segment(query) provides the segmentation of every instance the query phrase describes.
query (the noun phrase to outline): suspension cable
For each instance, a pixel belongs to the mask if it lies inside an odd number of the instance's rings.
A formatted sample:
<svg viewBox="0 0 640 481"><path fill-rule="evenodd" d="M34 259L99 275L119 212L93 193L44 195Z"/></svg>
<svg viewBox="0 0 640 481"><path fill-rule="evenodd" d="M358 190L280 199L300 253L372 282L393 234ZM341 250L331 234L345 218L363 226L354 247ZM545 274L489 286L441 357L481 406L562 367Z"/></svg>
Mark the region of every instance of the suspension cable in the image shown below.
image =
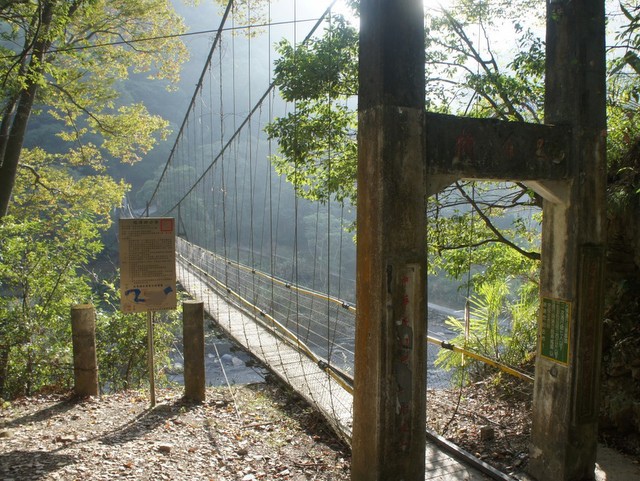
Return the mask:
<svg viewBox="0 0 640 481"><path fill-rule="evenodd" d="M146 205L146 216L149 216L149 207L155 196L165 175L173 157L177 146L182 136L183 131L187 123L189 115L195 104L196 98L202 87L205 76L209 68L213 54L220 41L224 26L231 11L234 0L229 0L222 18L221 22L206 60L204 67L200 76L176 138L157 184Z"/></svg>
<svg viewBox="0 0 640 481"><path fill-rule="evenodd" d="M194 190L195 186L201 182L205 176L213 167L223 155L225 151L229 148L249 121L249 120L262 105L275 87L275 81L272 81L270 85L251 110L221 150L212 161L208 167L199 177L190 188L178 201L175 205L166 211L167 213L175 210L179 204L183 202L190 193ZM301 44L306 44L324 20L337 0L333 1L313 27ZM160 182L159 180L153 195L157 192ZM168 161L163 172L162 176L164 176L169 161Z"/></svg>

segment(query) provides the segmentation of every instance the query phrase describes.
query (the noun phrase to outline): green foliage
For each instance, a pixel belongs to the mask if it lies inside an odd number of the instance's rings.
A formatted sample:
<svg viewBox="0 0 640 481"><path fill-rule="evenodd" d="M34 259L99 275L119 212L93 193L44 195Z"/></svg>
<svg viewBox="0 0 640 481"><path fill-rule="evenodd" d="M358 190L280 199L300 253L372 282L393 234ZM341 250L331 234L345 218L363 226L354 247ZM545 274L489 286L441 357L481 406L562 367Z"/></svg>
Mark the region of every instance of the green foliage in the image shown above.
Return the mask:
<svg viewBox="0 0 640 481"><path fill-rule="evenodd" d="M426 21L426 34L427 108L434 111L443 111L482 117L493 117L511 120L540 122L542 117L544 65L544 51L543 42L536 33L541 13L536 3L526 0L511 2L489 2L473 0L458 0L448 11L444 9L429 12ZM516 53L504 52L504 40L505 35L513 35L516 43Z"/></svg>
<svg viewBox="0 0 640 481"><path fill-rule="evenodd" d="M343 105L338 105L328 101L305 100L297 103L295 111L273 121L265 128L270 139L278 138L280 155L272 156L272 162L278 174L283 175L296 187L298 195L313 200L327 201L331 196L340 202L347 200L355 201L355 183L357 160L357 146L352 134L356 120L356 113Z"/></svg>
<svg viewBox="0 0 640 481"><path fill-rule="evenodd" d="M265 128L269 139L276 139L279 144L279 155L273 156L272 160L277 172L285 176L296 188L300 196L314 200L326 201L333 198L339 201L349 200L355 203L355 183L357 159L357 148L355 135L357 128L357 113L346 102L357 93L357 31L341 17L333 17L323 36L298 46L292 46L287 40L279 42L277 49L281 56L275 63L274 79L284 99L295 104L294 111L273 121Z"/></svg>
<svg viewBox="0 0 640 481"><path fill-rule="evenodd" d="M0 172L4 178L0 195L0 217L8 207L16 167L23 163L20 152L25 140L29 138L26 122L30 115L42 116L55 127L49 132L57 137L55 154L59 163L69 166L88 166L95 171L104 170L112 160L130 163L140 160L157 142L168 135L167 122L149 112L142 104L122 105L118 86L132 74L146 74L170 87L177 81L180 65L187 55L184 45L175 35L184 32L184 26L168 0L80 0L73 2L49 0L10 2L0 13L6 25L0 32L0 106L3 134L0 138ZM29 144L40 147L39 139L31 138Z"/></svg>
<svg viewBox="0 0 640 481"><path fill-rule="evenodd" d="M639 126L640 85L640 7L632 2L620 2L619 7L624 20L616 30L615 43L610 50L607 109L608 119L607 151L609 166L609 176L608 195L610 215L621 213L638 202L640 194L640 132Z"/></svg>
<svg viewBox="0 0 640 481"><path fill-rule="evenodd" d="M127 186L103 175L86 176L80 179L60 165L58 157L37 149L23 152L23 168L19 170L14 194L13 215L7 216L0 223L0 362L0 395L9 396L28 394L48 386L68 387L72 381L71 358L70 307L75 304L87 302L91 294L91 280L82 269L101 251L100 232L111 225L111 211L119 204Z"/></svg>
<svg viewBox="0 0 640 481"><path fill-rule="evenodd" d="M523 193L521 187L507 183L457 183L429 199L427 241L430 257L429 268L431 274L444 274L451 278L465 282L471 272L471 288L486 282L494 282L509 277L517 279L519 283L538 283L538 270L541 214L532 193Z"/></svg>
<svg viewBox="0 0 640 481"><path fill-rule="evenodd" d="M99 230L107 229L112 223L111 214L114 208L118 207L128 188L127 184L97 172L93 174L86 168L83 175L70 167L74 167L66 162L64 156L48 153L41 149L37 148L31 150L25 149L22 154L22 160L13 194L12 214L16 218L25 220L37 218L52 225L83 221L85 227L93 229L95 238Z"/></svg>
<svg viewBox="0 0 640 481"><path fill-rule="evenodd" d="M637 103L632 101L627 90L627 95L620 95L620 102L610 102L608 109L608 134L607 139L609 171L608 194L608 207L611 216L623 212L630 206L635 204L640 196L640 116Z"/></svg>
<svg viewBox="0 0 640 481"><path fill-rule="evenodd" d="M19 394L30 394L47 386L68 387L72 378L71 359L70 306L85 301L89 294L87 279L78 275L77 268L95 256L100 246L96 230L83 219L69 219L64 217L41 219L18 219L8 216L0 225L0 276L2 287L0 302L0 353L4 361L0 367L2 397L12 397Z"/></svg>
<svg viewBox="0 0 640 481"><path fill-rule="evenodd" d="M19 171L12 210L18 217L6 216L0 224L0 277L2 284L0 303L0 388L3 396L8 397L35 392L46 387L61 389L70 387L72 382L70 311L72 305L87 302L92 296L91 289L96 280L82 273L85 267L103 249L99 234L111 225L111 213L120 203L128 186L103 175L88 175L78 178L57 156L36 149L23 152L23 168ZM97 311L98 358L102 386L111 390L139 386L146 376L146 324L144 316L122 314L116 308L117 292L112 284L106 284ZM175 332L176 317L172 314L163 317L156 325L156 358L160 365L168 365L168 351Z"/></svg>
<svg viewBox="0 0 640 481"><path fill-rule="evenodd" d="M103 392L138 388L145 384L148 379L147 352L147 314L122 313L119 309L119 292L114 283L104 281L97 310L96 329L100 386ZM169 355L180 324L179 310L174 311L161 311L154 314L154 344L156 371L156 384L167 383L166 374L171 363Z"/></svg>
<svg viewBox="0 0 640 481"><path fill-rule="evenodd" d="M464 320L449 317L445 322L457 335L450 341L454 345L484 356L511 367L519 367L528 362L536 349L536 334L538 301L537 292L525 285L520 290L520 299L512 300L509 295L512 288L506 280L480 284L476 292L469 300L469 336L465 336L466 327ZM484 378L490 373L492 368L478 361L449 350L441 349L434 364L448 370L453 370L455 376L467 380L475 380Z"/></svg>
<svg viewBox="0 0 640 481"><path fill-rule="evenodd" d="M610 75L616 75L631 70L638 76L640 73L640 58L638 55L640 52L640 36L637 35L640 28L640 8L635 2L621 1L618 4L621 13L624 18L620 28L617 29L615 36L615 50L621 50L622 52L611 59L611 64ZM638 96L638 90L636 87L634 95Z"/></svg>
<svg viewBox="0 0 640 481"><path fill-rule="evenodd" d="M0 33L0 109L2 116L0 143L1 218L11 197L10 214L0 219L0 395L7 397L29 394L48 387L68 388L72 380L71 357L70 306L89 301L96 278L85 269L103 248L99 237L112 223L111 217L129 186L104 174L111 161L136 162L167 134L167 123L138 103L123 104L119 94L120 83L133 74L147 74L170 88L177 79L181 62L186 58L186 48L175 35L185 31L169 0L81 0L70 2L51 0L29 0L3 3L0 14L4 23ZM134 354L138 341L135 321L100 305L99 322L113 338L98 355L105 363L105 374L111 386L118 386L112 373L123 372L117 355L131 364L126 381L129 387L139 382L139 372L147 364ZM30 148L22 149L29 114L46 130L46 136L30 138ZM159 349L163 356L172 323L163 321L158 327ZM132 337L116 336L119 328Z"/></svg>
<svg viewBox="0 0 640 481"><path fill-rule="evenodd" d="M280 90L282 97L288 101L312 100L323 101L327 99L347 98L357 94L358 84L357 66L358 54L357 44L358 33L342 16L333 16L322 37L314 38L298 46L292 46L288 40L279 41L276 49L281 57L275 62L274 79Z"/></svg>

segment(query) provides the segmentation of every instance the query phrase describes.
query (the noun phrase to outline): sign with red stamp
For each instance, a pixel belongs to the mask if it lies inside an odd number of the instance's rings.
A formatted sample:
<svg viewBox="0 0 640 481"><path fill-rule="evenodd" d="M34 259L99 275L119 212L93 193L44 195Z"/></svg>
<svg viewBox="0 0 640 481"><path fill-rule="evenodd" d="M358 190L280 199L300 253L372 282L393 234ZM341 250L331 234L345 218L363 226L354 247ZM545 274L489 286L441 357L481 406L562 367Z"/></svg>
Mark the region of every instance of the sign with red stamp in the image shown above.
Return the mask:
<svg viewBox="0 0 640 481"><path fill-rule="evenodd" d="M143 312L176 308L175 229L175 220L171 218L142 218L138 219L120 219L119 223L121 311L126 312Z"/></svg>

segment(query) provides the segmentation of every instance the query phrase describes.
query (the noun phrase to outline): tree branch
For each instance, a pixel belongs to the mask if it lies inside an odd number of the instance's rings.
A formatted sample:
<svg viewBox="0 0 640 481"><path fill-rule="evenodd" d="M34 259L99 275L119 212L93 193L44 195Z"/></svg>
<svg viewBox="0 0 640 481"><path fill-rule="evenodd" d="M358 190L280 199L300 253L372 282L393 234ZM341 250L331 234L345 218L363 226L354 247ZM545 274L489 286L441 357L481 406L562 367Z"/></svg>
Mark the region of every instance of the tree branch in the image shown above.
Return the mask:
<svg viewBox="0 0 640 481"><path fill-rule="evenodd" d="M58 90L65 95L70 102L72 104L79 110L95 121L99 128L103 131L116 136L116 132L106 128L99 118L98 118L90 111L83 106L79 104L69 92L62 86L58 84L51 84L51 86Z"/></svg>
<svg viewBox="0 0 640 481"><path fill-rule="evenodd" d="M47 185L42 181L42 177L38 172L36 168L28 164L20 163L18 167L23 168L31 172L34 177L34 185L40 185L45 189L52 193L57 194L61 193L61 191L57 189L51 187Z"/></svg>
<svg viewBox="0 0 640 481"><path fill-rule="evenodd" d="M454 246L439 245L435 246L439 251L454 250L469 248L473 248L492 243L502 243L502 240L498 238L494 239L484 239L480 241L473 243L461 244L457 244Z"/></svg>
<svg viewBox="0 0 640 481"><path fill-rule="evenodd" d="M497 237L497 241L509 246L525 257L532 260L540 260L540 253L527 251L523 249L502 235L498 229L492 223L488 216L486 216L476 203L467 193L458 182L455 183L456 187L463 197L466 199L481 218L489 229Z"/></svg>
<svg viewBox="0 0 640 481"><path fill-rule="evenodd" d="M494 57L490 49L488 49L491 58L488 61L484 60L467 35L462 26L453 16L449 11L443 10L446 17L453 30L467 47L471 53L470 57L474 59L482 68L487 76L496 76L500 73ZM510 98L506 95L499 82L491 81L496 88L499 96L506 106L510 114L514 116L519 121L524 121L522 114L517 111ZM481 92L477 92L487 100L495 104L495 101L489 98L488 94ZM492 70L489 65L493 66Z"/></svg>

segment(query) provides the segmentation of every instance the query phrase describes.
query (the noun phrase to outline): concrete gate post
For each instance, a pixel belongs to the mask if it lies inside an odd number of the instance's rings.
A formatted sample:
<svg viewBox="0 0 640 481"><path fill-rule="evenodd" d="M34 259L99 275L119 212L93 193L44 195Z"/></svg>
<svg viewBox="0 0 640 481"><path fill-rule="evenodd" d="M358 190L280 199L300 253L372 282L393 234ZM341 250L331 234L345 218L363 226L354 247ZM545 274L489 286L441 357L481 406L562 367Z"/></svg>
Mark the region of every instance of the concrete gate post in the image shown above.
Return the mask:
<svg viewBox="0 0 640 481"><path fill-rule="evenodd" d="M572 130L569 181L542 182L535 186L545 196L542 247L541 284L541 308L533 406L532 448L529 468L532 475L540 481L580 481L593 479L597 445L598 394L601 347L605 222L606 154L605 69L604 46L605 39L604 0L549 0L547 16L547 54L545 122L549 124L568 124Z"/></svg>
<svg viewBox="0 0 640 481"><path fill-rule="evenodd" d="M426 253L425 238L426 192L424 152L424 16L422 0L361 0L359 92L357 250L357 299L352 477L354 481L424 480L425 460L426 375L425 371L426 297Z"/></svg>

